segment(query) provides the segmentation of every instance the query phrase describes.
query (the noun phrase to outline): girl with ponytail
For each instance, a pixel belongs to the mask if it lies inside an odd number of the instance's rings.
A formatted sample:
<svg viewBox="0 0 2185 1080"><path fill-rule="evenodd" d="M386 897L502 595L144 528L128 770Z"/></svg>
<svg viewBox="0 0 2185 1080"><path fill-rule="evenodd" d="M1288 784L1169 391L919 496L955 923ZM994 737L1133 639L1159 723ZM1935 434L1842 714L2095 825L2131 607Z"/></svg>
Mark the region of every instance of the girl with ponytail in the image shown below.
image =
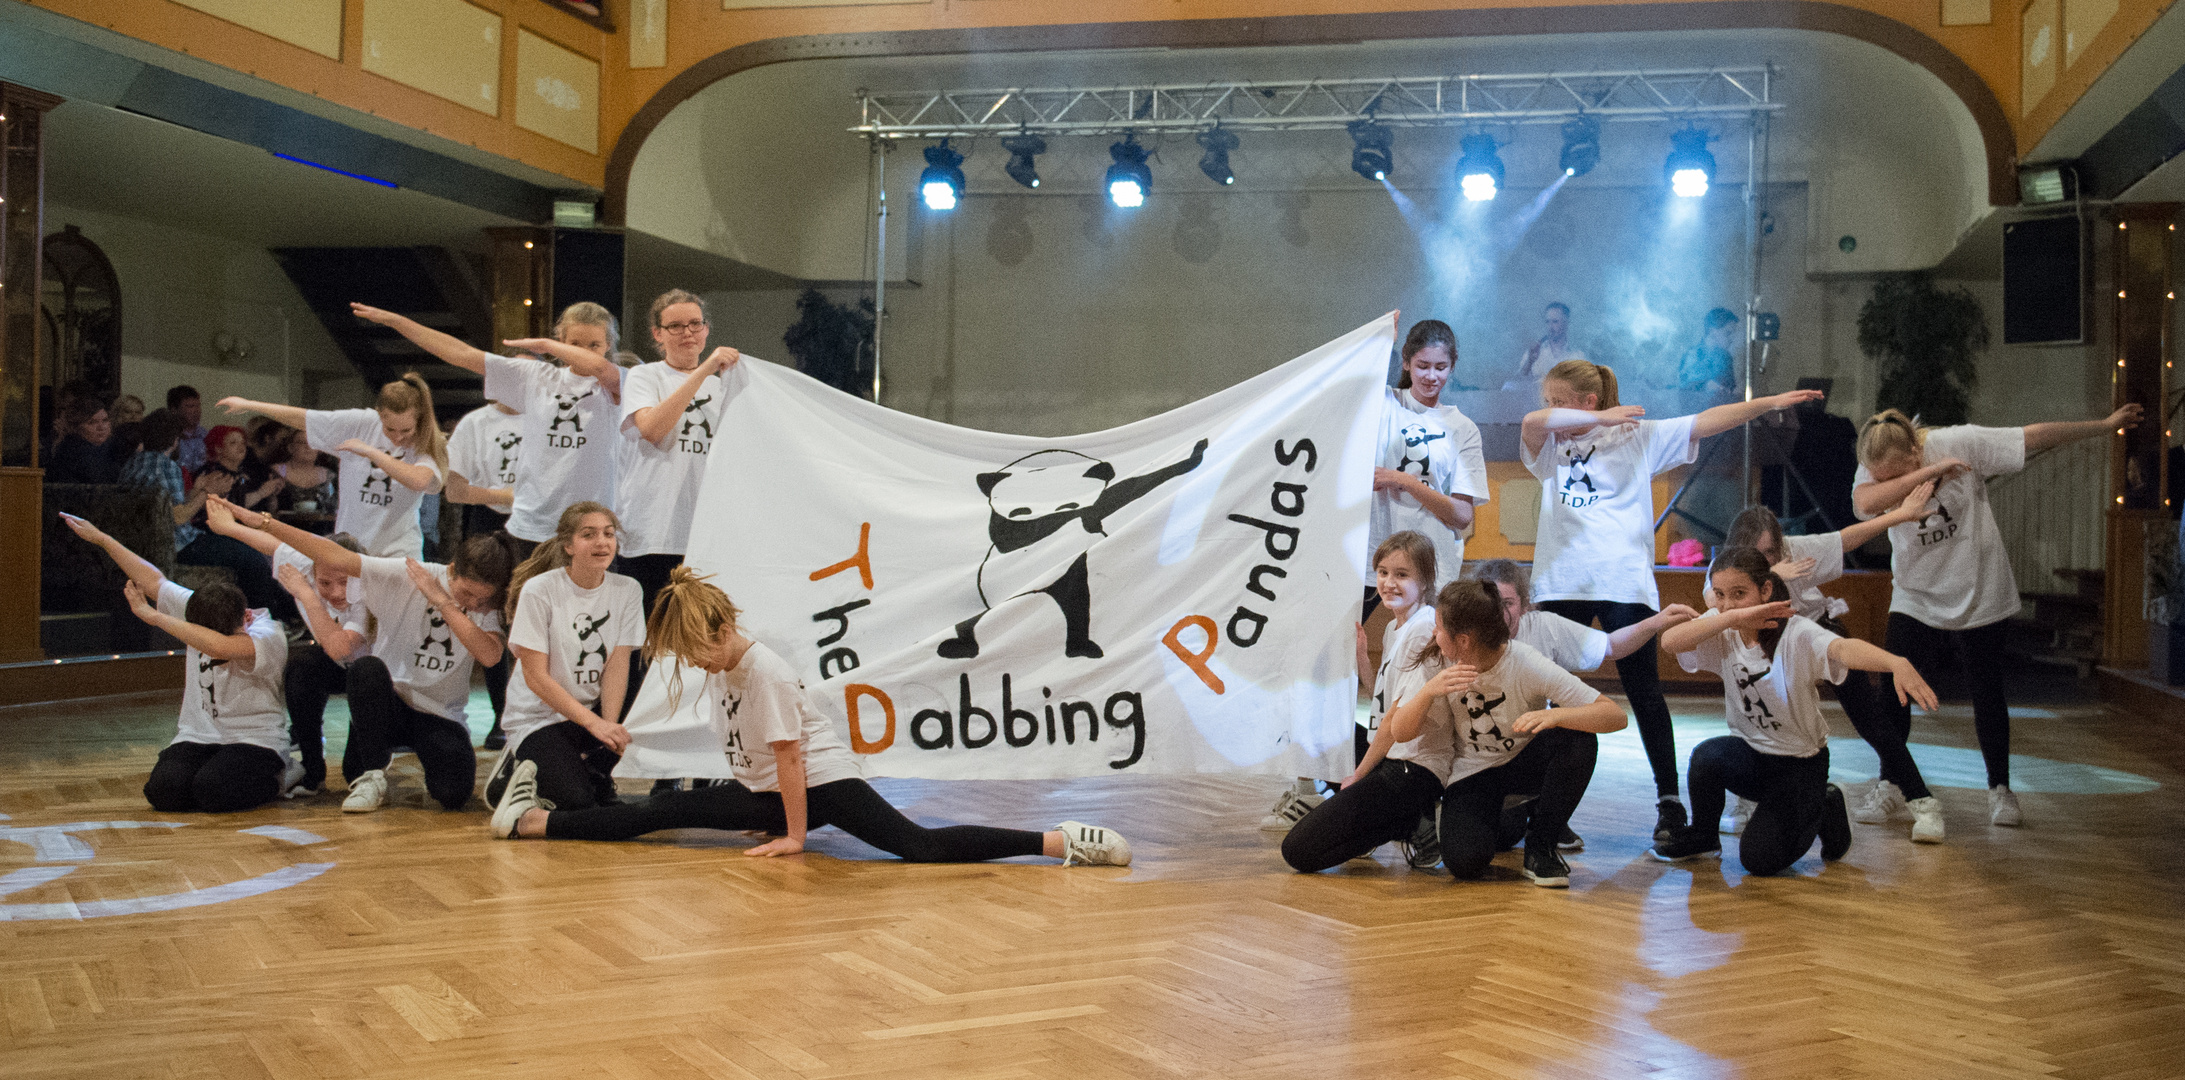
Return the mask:
<svg viewBox="0 0 2185 1080"><path fill-rule="evenodd" d="M1842 790L1829 783L1829 729L1815 685L1821 678L1840 685L1853 670L1893 675L1898 700L1935 710L1935 696L1908 661L1856 638L1839 637L1795 611L1790 592L1764 555L1752 547L1719 551L1708 572L1709 614L1666 630L1660 639L1687 672L1712 671L1722 678L1729 734L1695 746L1688 771L1694 821L1657 838L1651 854L1664 861L1686 861L1721 851L1717 825L1729 793L1753 800L1756 805L1740 837L1740 860L1749 874L1768 875L1785 871L1819 839L1823 860L1839 860L1852 844L1851 823Z"/></svg>
<svg viewBox="0 0 2185 1080"><path fill-rule="evenodd" d="M723 735L734 781L688 791L665 791L640 802L585 808L567 806L552 798L534 761L518 761L491 821L496 837L623 840L666 829L764 830L780 836L746 850L750 856L796 855L804 850L808 830L831 824L858 839L910 862L973 862L1021 856L1061 857L1065 864L1129 865L1129 844L1110 830L1069 821L1046 833L979 826L923 827L906 818L861 779L859 766L829 721L809 708L794 671L775 652L739 631L739 611L724 592L685 566L672 569L647 627L645 649L649 661L672 655L680 661L668 690L674 702L685 692L702 693ZM700 686L682 686L681 672L694 667L708 673Z"/></svg>
<svg viewBox="0 0 2185 1080"><path fill-rule="evenodd" d="M529 549L555 535L557 518L565 507L578 502L615 503L620 440L615 431L620 411L621 370L614 359L618 340L616 319L603 305L581 301L566 308L553 328L554 337L510 340L502 344L525 355L510 357L494 355L401 315L359 303L350 305L358 317L386 326L447 363L484 376L486 397L519 414L522 454L506 529Z"/></svg>
<svg viewBox="0 0 2185 1080"><path fill-rule="evenodd" d="M1606 366L1574 358L1551 367L1540 387L1544 407L1523 418L1520 459L1543 484L1533 571L1533 595L1539 607L1586 627L1597 621L1611 633L1654 617L1661 606L1655 578L1655 512L1652 477L1695 460L1699 440L1734 429L1765 413L1822 397L1818 390L1799 391L1718 406L1695 415L1657 421L1644 419L1644 408L1619 404L1616 374ZM1616 661L1619 676L1634 713L1657 788L1657 839L1687 822L1679 790L1672 718L1659 686L1656 642L1650 641Z"/></svg>
<svg viewBox="0 0 2185 1080"><path fill-rule="evenodd" d="M218 403L232 414L257 413L304 432L311 448L338 457L335 531L353 535L370 555L416 558L423 552L418 507L422 495L440 492L446 472L446 443L436 419L430 387L415 371L381 387L374 409L313 410L234 397L224 398Z"/></svg>

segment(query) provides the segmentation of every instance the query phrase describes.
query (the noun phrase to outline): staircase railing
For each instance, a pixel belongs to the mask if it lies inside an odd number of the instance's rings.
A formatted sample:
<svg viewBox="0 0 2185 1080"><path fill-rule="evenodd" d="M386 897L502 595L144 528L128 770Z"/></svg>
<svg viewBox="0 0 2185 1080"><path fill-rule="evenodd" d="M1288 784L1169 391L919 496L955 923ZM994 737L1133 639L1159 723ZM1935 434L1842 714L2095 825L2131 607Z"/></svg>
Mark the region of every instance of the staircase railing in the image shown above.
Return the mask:
<svg viewBox="0 0 2185 1080"><path fill-rule="evenodd" d="M2071 592L2070 584L2057 576L2056 570L2099 570L2105 566L2105 557L2110 441L2090 438L2032 456L2023 471L1990 481L1989 498L2021 594Z"/></svg>

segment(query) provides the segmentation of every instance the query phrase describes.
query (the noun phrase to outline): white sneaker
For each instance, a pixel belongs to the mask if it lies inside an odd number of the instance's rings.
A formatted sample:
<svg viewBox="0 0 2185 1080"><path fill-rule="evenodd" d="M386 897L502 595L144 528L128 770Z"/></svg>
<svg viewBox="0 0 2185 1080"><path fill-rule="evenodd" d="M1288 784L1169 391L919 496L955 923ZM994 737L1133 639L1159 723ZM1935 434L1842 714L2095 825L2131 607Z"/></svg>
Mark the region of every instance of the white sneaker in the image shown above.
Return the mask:
<svg viewBox="0 0 2185 1080"><path fill-rule="evenodd" d="M1261 820L1260 829L1267 831L1286 832L1316 807L1327 798L1316 793L1305 794L1293 789L1285 789L1272 810Z"/></svg>
<svg viewBox="0 0 2185 1080"><path fill-rule="evenodd" d="M280 796L285 799L292 799L302 795L314 795L317 791L300 787L305 774L305 769L301 762L293 759L287 759L284 764L283 773L279 783Z"/></svg>
<svg viewBox="0 0 2185 1080"><path fill-rule="evenodd" d="M375 769L367 772L350 784L349 793L341 806L344 813L361 813L374 811L382 807L385 803L389 782L384 770Z"/></svg>
<svg viewBox="0 0 2185 1080"><path fill-rule="evenodd" d="M1897 813L1908 808L1900 787L1886 780L1877 780L1860 801L1854 814L1854 820L1864 824L1885 824Z"/></svg>
<svg viewBox="0 0 2185 1080"><path fill-rule="evenodd" d="M1757 805L1754 801L1743 797L1738 797L1728 817L1724 819L1719 831L1725 835L1740 835L1749 821Z"/></svg>
<svg viewBox="0 0 2185 1080"><path fill-rule="evenodd" d="M2022 816L2018 800L2013 791L2005 785L1999 785L1990 788L1988 793L1992 825L2015 827L2022 824Z"/></svg>
<svg viewBox="0 0 2185 1080"><path fill-rule="evenodd" d="M1914 817L1911 838L1914 843L1941 843L1945 837L1945 828L1941 805L1936 797L1930 795L1919 799L1911 800L1906 804Z"/></svg>
<svg viewBox="0 0 2185 1080"><path fill-rule="evenodd" d="M1055 828L1064 835L1066 852L1063 864L1128 866L1132 860L1128 842L1120 835L1111 830L1073 821L1064 821Z"/></svg>
<svg viewBox="0 0 2185 1080"><path fill-rule="evenodd" d="M536 764L528 759L517 762L502 796L491 817L489 827L495 838L518 839L517 827L526 812L544 805L537 795Z"/></svg>

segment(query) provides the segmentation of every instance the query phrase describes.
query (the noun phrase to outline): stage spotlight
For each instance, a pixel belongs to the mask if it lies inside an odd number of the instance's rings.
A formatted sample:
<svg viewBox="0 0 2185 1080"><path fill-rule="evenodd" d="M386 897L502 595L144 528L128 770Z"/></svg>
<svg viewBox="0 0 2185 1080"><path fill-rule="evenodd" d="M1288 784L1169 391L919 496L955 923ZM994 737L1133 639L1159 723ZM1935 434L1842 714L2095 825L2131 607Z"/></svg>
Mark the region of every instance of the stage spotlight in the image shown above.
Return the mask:
<svg viewBox="0 0 2185 1080"><path fill-rule="evenodd" d="M1491 135L1475 134L1464 137L1461 141L1463 152L1458 165L1460 184L1464 197L1469 201L1489 201L1495 197L1505 174L1504 166L1497 153L1497 143Z"/></svg>
<svg viewBox="0 0 2185 1080"><path fill-rule="evenodd" d="M963 193L965 178L960 166L964 156L950 148L946 138L939 145L926 148L923 153L927 164L920 177L920 191L927 207L934 210L950 210L956 207Z"/></svg>
<svg viewBox="0 0 2185 1080"><path fill-rule="evenodd" d="M1106 175L1109 197L1118 208L1134 208L1142 205L1150 189L1150 171L1146 164L1147 151L1137 143L1134 133L1126 135L1126 140L1111 145L1110 151L1113 162Z"/></svg>
<svg viewBox="0 0 2185 1080"><path fill-rule="evenodd" d="M1563 146L1560 158L1560 163L1565 175L1571 177L1584 176L1598 165L1600 157L1600 122L1594 118L1580 115L1562 125Z"/></svg>
<svg viewBox="0 0 2185 1080"><path fill-rule="evenodd" d="M1384 181L1393 168L1392 146L1393 132L1369 118L1349 123L1347 128L1355 143L1351 168L1362 177L1377 182Z"/></svg>
<svg viewBox="0 0 2185 1080"><path fill-rule="evenodd" d="M1707 193L1716 164L1715 158L1705 147L1711 136L1699 128L1687 128L1672 135L1673 148L1665 163L1665 171L1674 194L1681 197L1700 197Z"/></svg>
<svg viewBox="0 0 2185 1080"><path fill-rule="evenodd" d="M1239 146L1238 136L1219 127L1197 133L1196 140L1205 151L1199 164L1202 173L1215 183L1226 186L1233 184L1235 179L1229 160L1228 153Z"/></svg>
<svg viewBox="0 0 2185 1080"><path fill-rule="evenodd" d="M1002 140L1002 147L1013 156L1004 170L1010 177L1024 187L1034 189L1039 187L1041 182L1034 159L1036 155L1045 152L1047 147L1043 139L1036 135L1020 134Z"/></svg>

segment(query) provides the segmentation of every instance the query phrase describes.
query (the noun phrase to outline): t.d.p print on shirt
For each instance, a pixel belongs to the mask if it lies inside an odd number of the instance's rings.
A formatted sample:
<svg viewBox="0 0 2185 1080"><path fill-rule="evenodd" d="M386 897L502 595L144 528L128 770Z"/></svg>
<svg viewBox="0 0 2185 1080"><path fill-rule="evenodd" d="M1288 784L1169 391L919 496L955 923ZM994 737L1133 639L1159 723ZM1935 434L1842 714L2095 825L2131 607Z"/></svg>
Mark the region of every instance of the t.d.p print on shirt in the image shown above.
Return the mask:
<svg viewBox="0 0 2185 1080"><path fill-rule="evenodd" d="M453 670L457 663L457 645L452 632L437 608L428 608L423 636L413 655L413 665L423 671L444 672Z"/></svg>
<svg viewBox="0 0 2185 1080"><path fill-rule="evenodd" d="M1916 541L1922 548L1952 539L1958 534L1959 526L1946 505L1938 499L1933 501L1935 509L1915 523Z"/></svg>
<svg viewBox="0 0 2185 1080"><path fill-rule="evenodd" d="M359 496L361 502L366 505L375 506L392 505L394 494L393 478L377 464L373 464L361 482Z"/></svg>
<svg viewBox="0 0 2185 1080"><path fill-rule="evenodd" d="M688 453L699 454L708 453L714 435L711 414L706 411L716 395L710 394L704 396L695 396L685 408L676 435L678 448Z"/></svg>
<svg viewBox="0 0 2185 1080"><path fill-rule="evenodd" d="M598 390L586 390L581 393L554 392L551 396L555 410L548 423L546 439L549 446L572 449L584 446L586 442L584 419L580 409L582 402L596 394Z"/></svg>
<svg viewBox="0 0 2185 1080"><path fill-rule="evenodd" d="M1558 496L1563 505L1578 509L1589 506L1612 494L1614 490L1607 488L1612 481L1593 472L1589 467L1592 459L1599 447L1595 444L1589 443L1582 446L1567 444L1560 447Z"/></svg>
<svg viewBox="0 0 2185 1080"><path fill-rule="evenodd" d="M698 491L685 559L737 603L746 634L772 649L805 684L804 705L841 732L870 775L1039 778L1137 772L1259 771L1292 776L1347 768L1357 681L1350 639L1326 631L1356 619L1375 473L1397 430L1383 407L1395 323L1386 318L1228 390L1122 428L1061 438L974 431L875 406L748 355L709 406L719 450ZM630 722L634 731L673 707L647 684ZM1420 421L1422 455L1448 442L1436 424Z"/></svg>
<svg viewBox="0 0 2185 1080"><path fill-rule="evenodd" d="M575 683L580 686L598 686L605 669L610 653L604 628L613 620L611 611L595 617L580 611L573 618L569 628L575 632L579 647L574 657L573 672Z"/></svg>
<svg viewBox="0 0 2185 1080"><path fill-rule="evenodd" d="M1505 753L1515 748L1518 741L1504 725L1505 721L1497 715L1497 710L1509 700L1507 694L1499 693L1492 700L1475 690L1466 690L1458 696L1458 702L1465 714L1463 732L1469 754L1496 754Z"/></svg>

